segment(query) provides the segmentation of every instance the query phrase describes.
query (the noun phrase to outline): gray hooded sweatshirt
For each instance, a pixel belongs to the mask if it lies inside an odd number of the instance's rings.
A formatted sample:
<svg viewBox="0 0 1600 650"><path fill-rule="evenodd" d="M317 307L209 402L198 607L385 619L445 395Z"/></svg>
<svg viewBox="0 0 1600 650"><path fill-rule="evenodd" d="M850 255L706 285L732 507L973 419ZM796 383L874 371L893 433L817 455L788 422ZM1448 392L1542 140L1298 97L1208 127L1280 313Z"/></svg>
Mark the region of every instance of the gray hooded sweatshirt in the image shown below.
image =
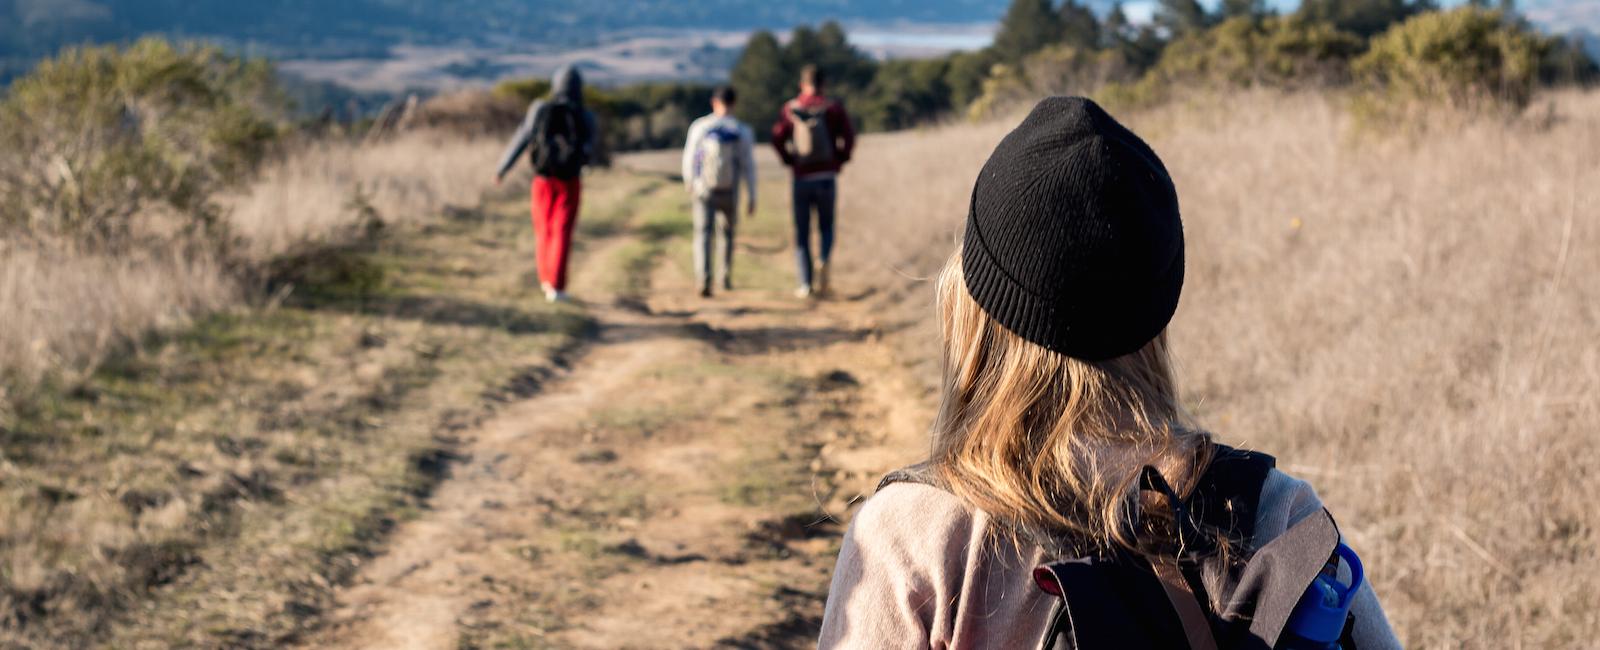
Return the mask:
<svg viewBox="0 0 1600 650"><path fill-rule="evenodd" d="M534 100L530 105L520 126L509 142L497 168L497 177L503 177L514 165L518 157L531 146L537 146L535 129L538 121L552 103L566 103L578 109L588 127L589 137L584 146L585 159L593 160L598 144L599 128L594 114L584 107L582 77L577 69L569 65L558 70L552 78L550 95L546 98Z"/></svg>

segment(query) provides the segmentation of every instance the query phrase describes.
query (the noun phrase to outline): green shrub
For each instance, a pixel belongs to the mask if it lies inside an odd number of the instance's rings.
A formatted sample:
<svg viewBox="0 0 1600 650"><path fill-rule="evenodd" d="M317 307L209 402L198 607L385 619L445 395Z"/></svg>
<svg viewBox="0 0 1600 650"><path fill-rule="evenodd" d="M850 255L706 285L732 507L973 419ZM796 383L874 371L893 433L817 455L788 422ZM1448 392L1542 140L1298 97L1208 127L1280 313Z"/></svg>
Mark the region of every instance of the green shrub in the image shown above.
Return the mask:
<svg viewBox="0 0 1600 650"><path fill-rule="evenodd" d="M1600 66L1586 51L1582 42L1575 37L1570 39L1557 36L1545 38L1541 46L1539 76L1541 84L1549 86L1562 85L1581 85L1592 84L1600 79Z"/></svg>
<svg viewBox="0 0 1600 650"><path fill-rule="evenodd" d="M1049 95L1078 94L1092 94L1110 84L1127 82L1135 77L1135 69L1118 50L1089 50L1066 46L1052 46L1030 55L1019 65L996 64L982 86L982 93L968 107L969 116L976 119L1002 112Z"/></svg>
<svg viewBox="0 0 1600 650"><path fill-rule="evenodd" d="M1339 30L1355 34L1364 40L1382 32L1397 23L1420 13L1432 10L1435 5L1429 0L1302 0L1294 15L1299 18L1310 21L1329 23Z"/></svg>
<svg viewBox="0 0 1600 650"><path fill-rule="evenodd" d="M1363 49L1361 38L1325 23L1288 16L1259 19L1251 17L1232 18L1208 30L1185 35L1169 45L1150 74L1162 82L1179 83L1223 84L1243 86L1266 85L1281 87L1339 84L1348 81L1350 63Z"/></svg>
<svg viewBox="0 0 1600 650"><path fill-rule="evenodd" d="M946 58L927 59L902 59L886 61L878 66L873 81L864 92L866 96L852 108L867 130L891 130L911 127L931 120L951 110L951 90L946 84L950 59Z"/></svg>
<svg viewBox="0 0 1600 650"><path fill-rule="evenodd" d="M176 46L158 39L145 39L123 49L115 46L71 48L17 80L0 102L0 236L65 236L100 245L116 245L137 229L138 218L154 206L182 217L180 231L189 232L214 226L216 209L210 198L219 189L234 183L255 167L279 132L270 116L281 104L267 63L240 59L210 47Z"/></svg>
<svg viewBox="0 0 1600 650"><path fill-rule="evenodd" d="M551 85L549 80L540 78L527 78L525 79L515 79L503 81L495 85L492 90L492 94L497 97L517 100L525 104L549 94Z"/></svg>
<svg viewBox="0 0 1600 650"><path fill-rule="evenodd" d="M1536 86L1545 39L1520 22L1508 20L1499 12L1465 5L1450 11L1424 13L1413 17L1373 39L1368 52L1354 63L1354 70L1367 89L1365 97L1370 106L1383 110L1416 106L1445 106L1453 108L1516 110L1528 104Z"/></svg>

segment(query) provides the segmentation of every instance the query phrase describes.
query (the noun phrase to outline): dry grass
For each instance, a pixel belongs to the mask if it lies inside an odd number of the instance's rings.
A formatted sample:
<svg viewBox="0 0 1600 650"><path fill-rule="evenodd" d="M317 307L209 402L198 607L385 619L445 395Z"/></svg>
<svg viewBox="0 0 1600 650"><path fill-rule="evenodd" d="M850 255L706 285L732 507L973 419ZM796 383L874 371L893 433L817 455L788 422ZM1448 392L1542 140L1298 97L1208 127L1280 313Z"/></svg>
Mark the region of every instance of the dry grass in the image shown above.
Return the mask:
<svg viewBox="0 0 1600 650"><path fill-rule="evenodd" d="M0 241L0 313L9 314L0 333L0 416L34 390L38 383L55 378L70 384L99 365L106 357L148 331L182 325L195 315L236 304L250 294L239 287L238 277L212 254L181 243L157 245L156 249L110 256L83 251L74 246ZM389 223L433 217L448 206L475 206L487 184L497 148L489 141L420 131L364 148L347 142L314 144L268 167L246 190L223 200L248 262L259 263L307 247L339 242L357 235L371 215Z"/></svg>
<svg viewBox="0 0 1600 650"><path fill-rule="evenodd" d="M269 307L228 309L144 338L141 346L115 354L71 387L47 387L0 431L0 647L280 647L319 622L333 591L443 475L459 436L500 405L527 396L552 372L552 363L587 333L590 324L578 307L533 301L528 276L532 245L524 197L490 198L478 206L385 229L380 236L299 256L295 291ZM603 178L618 188L597 193L590 212L607 216L653 181Z"/></svg>
<svg viewBox="0 0 1600 650"><path fill-rule="evenodd" d="M412 220L434 214L443 207L475 205L490 180L498 142L483 138L464 138L444 133L421 131L364 147L343 142L317 143L264 170L257 182L241 195L228 200L232 224L258 258L276 255L316 242L337 238L343 229L359 222L358 205L369 205L385 221Z"/></svg>
<svg viewBox="0 0 1600 650"><path fill-rule="evenodd" d="M1586 647L1600 632L1600 515L1591 496L1600 492L1600 449L1594 444L1600 404L1600 216L1600 92L1558 94L1536 101L1538 117L1514 122L1462 119L1418 133L1383 136L1357 132L1337 98L1262 94L1199 100L1123 117L1161 153L1179 186L1188 239L1188 283L1173 329L1190 404L1223 440L1275 453L1287 471L1312 480L1361 551L1397 628L1409 647ZM1006 125L960 127L869 139L843 184L843 213L871 235L871 246L841 247L842 261L864 275L927 277L950 249L977 169ZM926 320L927 285L901 281L911 289L908 312Z"/></svg>
<svg viewBox="0 0 1600 650"><path fill-rule="evenodd" d="M190 316L233 302L239 295L216 261L208 257L166 256L115 257L44 246L28 246L0 241L0 310L6 314L4 328L0 328L0 415L10 399L22 399L24 395L8 395L7 389L27 391L52 372L67 370L74 376L86 368L98 365L106 355L149 329L170 326L187 320Z"/></svg>

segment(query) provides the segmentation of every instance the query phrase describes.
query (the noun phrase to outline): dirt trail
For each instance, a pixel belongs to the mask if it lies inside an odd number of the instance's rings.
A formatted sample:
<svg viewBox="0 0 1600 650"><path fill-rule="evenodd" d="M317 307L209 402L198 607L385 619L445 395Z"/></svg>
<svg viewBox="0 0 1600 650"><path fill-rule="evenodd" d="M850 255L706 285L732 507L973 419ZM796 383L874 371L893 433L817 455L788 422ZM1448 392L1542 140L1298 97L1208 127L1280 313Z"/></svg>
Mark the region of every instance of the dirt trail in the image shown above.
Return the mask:
<svg viewBox="0 0 1600 650"><path fill-rule="evenodd" d="M507 407L465 437L460 456L422 514L395 530L386 551L363 566L309 647L372 648L541 647L809 647L813 642L845 513L880 473L908 460L919 448L923 405L880 337L863 291L819 303L787 299L780 269L788 258L778 225L754 228L739 262L759 284L705 300L693 295L681 230L663 244L664 255L645 270L647 286L616 292L580 283L575 290L599 325L590 343L534 397ZM640 241L640 229L622 233L590 254L575 275L582 279Z"/></svg>

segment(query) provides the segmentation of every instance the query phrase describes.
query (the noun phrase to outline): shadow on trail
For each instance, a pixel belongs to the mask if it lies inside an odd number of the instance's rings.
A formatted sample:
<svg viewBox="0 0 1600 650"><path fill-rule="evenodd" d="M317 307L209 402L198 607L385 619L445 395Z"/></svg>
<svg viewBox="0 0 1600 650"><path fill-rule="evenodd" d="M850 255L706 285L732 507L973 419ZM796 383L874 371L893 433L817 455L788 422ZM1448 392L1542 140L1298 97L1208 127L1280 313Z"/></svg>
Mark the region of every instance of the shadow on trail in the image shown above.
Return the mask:
<svg viewBox="0 0 1600 650"><path fill-rule="evenodd" d="M618 308L638 314L669 319L676 322L642 326L608 326L607 330L623 332L627 338L664 334L682 337L686 335L709 344L722 353L745 356L779 352L794 352L865 340L882 332L876 327L796 326L764 326L746 327L713 325L705 320L708 316L725 317L739 317L757 315L781 315L792 310L755 307L741 304L709 303L694 309L656 309L643 299L636 297L618 297L613 304ZM863 296L846 298L852 301L872 294L874 290L868 290ZM806 308L797 306L795 312Z"/></svg>
<svg viewBox="0 0 1600 650"><path fill-rule="evenodd" d="M584 322L584 317L574 314L555 312L536 314L505 306L487 304L443 295L381 295L357 300L319 300L315 298L298 301L291 298L288 304L316 310L342 311L354 314L373 315L428 322L432 324L501 329L514 334L532 334L555 331L570 331Z"/></svg>
<svg viewBox="0 0 1600 650"><path fill-rule="evenodd" d="M587 317L564 310L530 312L511 306L487 303L440 293L409 293L392 286L389 277L391 269L374 258L379 241L373 240L347 245L322 247L276 260L266 269L263 284L267 294L281 296L283 305L313 311L328 311L420 321L432 324L500 329L518 335L551 332L579 333L590 322ZM432 269L435 275L471 275L471 271Z"/></svg>
<svg viewBox="0 0 1600 650"><path fill-rule="evenodd" d="M718 649L769 648L814 648L821 629L821 615L825 594L812 593L781 585L770 597L783 604L783 610L789 613L782 618L735 637L720 638L713 647Z"/></svg>
<svg viewBox="0 0 1600 650"><path fill-rule="evenodd" d="M878 331L868 328L811 327L774 326L770 327L720 327L698 321L674 321L648 324L615 324L602 327L606 339L622 342L654 338L667 338L692 339L708 343L720 353L742 356L808 350L844 343L861 341L872 337Z"/></svg>
<svg viewBox="0 0 1600 650"><path fill-rule="evenodd" d="M836 344L857 342L867 339L875 333L873 329L826 327L789 327L785 326L742 328L719 328L707 325L703 337L714 345L721 352L737 355L758 355L777 352L789 352L828 347Z"/></svg>
<svg viewBox="0 0 1600 650"><path fill-rule="evenodd" d="M625 556L659 565L676 565L708 561L707 557L701 554L695 553L672 556L651 552L634 539L629 539L621 543L608 548L608 550Z"/></svg>

